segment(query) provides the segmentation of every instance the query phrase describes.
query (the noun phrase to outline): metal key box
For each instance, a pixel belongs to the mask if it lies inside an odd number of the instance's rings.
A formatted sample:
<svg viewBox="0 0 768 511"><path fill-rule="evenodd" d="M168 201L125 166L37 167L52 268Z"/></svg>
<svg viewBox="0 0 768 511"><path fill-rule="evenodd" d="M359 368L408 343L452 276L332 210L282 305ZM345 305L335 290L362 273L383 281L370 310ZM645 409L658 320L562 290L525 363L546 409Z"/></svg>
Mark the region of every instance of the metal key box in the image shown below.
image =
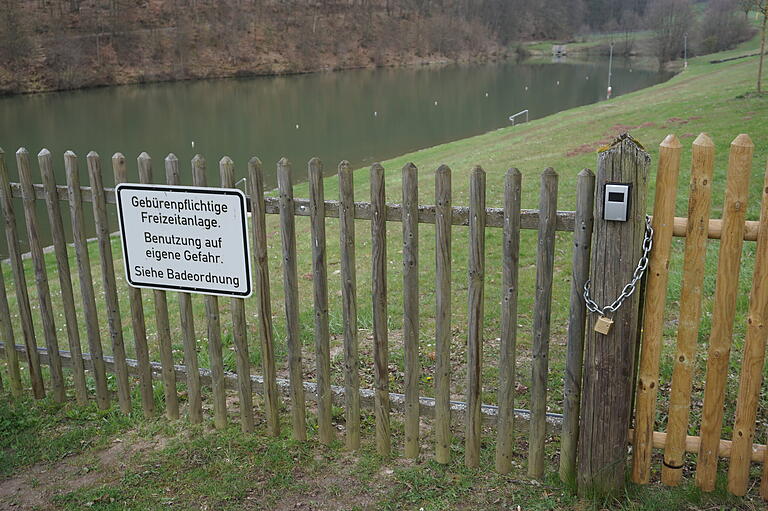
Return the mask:
<svg viewBox="0 0 768 511"><path fill-rule="evenodd" d="M607 221L627 221L629 216L629 206L630 184L609 183L605 185L604 202L604 213L603 218Z"/></svg>

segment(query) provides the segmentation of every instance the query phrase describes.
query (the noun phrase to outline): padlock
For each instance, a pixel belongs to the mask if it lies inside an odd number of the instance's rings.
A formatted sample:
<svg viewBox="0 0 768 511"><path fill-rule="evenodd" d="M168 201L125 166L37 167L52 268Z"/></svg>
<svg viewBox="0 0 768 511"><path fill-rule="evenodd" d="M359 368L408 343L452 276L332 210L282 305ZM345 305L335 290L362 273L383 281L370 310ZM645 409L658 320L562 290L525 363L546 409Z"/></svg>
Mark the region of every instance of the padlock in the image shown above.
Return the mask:
<svg viewBox="0 0 768 511"><path fill-rule="evenodd" d="M594 329L596 332L605 335L609 333L612 326L614 322L613 320L607 317L603 316L599 316L595 324Z"/></svg>

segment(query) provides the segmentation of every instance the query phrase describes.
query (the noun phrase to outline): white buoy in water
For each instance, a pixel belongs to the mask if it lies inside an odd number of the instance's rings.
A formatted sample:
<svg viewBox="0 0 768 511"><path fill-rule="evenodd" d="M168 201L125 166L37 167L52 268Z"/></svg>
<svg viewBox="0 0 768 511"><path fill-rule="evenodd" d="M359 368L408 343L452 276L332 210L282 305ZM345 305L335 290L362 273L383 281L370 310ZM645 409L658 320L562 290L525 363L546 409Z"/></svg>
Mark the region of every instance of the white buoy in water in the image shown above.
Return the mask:
<svg viewBox="0 0 768 511"><path fill-rule="evenodd" d="M295 127L297 129L299 129L300 125L299 127L299 124L296 124Z"/></svg>
<svg viewBox="0 0 768 511"><path fill-rule="evenodd" d="M438 101L436 99L434 102L435 107L436 106L438 105Z"/></svg>
<svg viewBox="0 0 768 511"><path fill-rule="evenodd" d="M558 81L560 80L556 81L556 85L559 86L560 85L560 81Z"/></svg>
<svg viewBox="0 0 768 511"><path fill-rule="evenodd" d="M486 91L485 96L488 97L489 95L488 91L487 93Z"/></svg>
<svg viewBox="0 0 768 511"><path fill-rule="evenodd" d="M374 115L375 117L378 116L378 112L376 111L374 111Z"/></svg>
<svg viewBox="0 0 768 511"><path fill-rule="evenodd" d="M528 86L525 86L525 90L527 91L528 90Z"/></svg>
<svg viewBox="0 0 768 511"><path fill-rule="evenodd" d="M589 80L589 76L588 75L584 78L587 80Z"/></svg>

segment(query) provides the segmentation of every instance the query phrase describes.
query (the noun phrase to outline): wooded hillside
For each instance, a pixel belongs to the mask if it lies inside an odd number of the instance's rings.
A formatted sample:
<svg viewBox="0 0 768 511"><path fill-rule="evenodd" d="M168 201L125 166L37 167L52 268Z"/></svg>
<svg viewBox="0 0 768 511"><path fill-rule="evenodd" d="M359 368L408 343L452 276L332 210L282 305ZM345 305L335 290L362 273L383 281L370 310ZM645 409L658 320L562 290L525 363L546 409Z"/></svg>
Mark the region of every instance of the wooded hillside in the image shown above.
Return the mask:
<svg viewBox="0 0 768 511"><path fill-rule="evenodd" d="M639 19L647 0L625 0L614 2L599 0L371 0L0 0L0 93L52 90L137 82L224 76L283 73L443 61L482 60L504 57L515 50L515 41L569 37L585 28ZM600 14L587 23L587 12Z"/></svg>

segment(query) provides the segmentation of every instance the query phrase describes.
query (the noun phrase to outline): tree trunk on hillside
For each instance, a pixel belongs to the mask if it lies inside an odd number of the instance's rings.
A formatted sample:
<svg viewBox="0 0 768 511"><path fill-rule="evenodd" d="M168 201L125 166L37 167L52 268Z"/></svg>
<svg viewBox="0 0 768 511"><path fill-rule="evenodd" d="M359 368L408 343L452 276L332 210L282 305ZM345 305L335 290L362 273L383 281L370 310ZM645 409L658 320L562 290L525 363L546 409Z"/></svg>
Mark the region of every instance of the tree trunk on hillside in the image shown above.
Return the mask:
<svg viewBox="0 0 768 511"><path fill-rule="evenodd" d="M763 16L763 20L761 28L761 41L759 63L758 69L757 88L758 94L762 92L761 88L763 65L765 52L766 30L766 22L768 18L768 0L763 0L759 6Z"/></svg>

